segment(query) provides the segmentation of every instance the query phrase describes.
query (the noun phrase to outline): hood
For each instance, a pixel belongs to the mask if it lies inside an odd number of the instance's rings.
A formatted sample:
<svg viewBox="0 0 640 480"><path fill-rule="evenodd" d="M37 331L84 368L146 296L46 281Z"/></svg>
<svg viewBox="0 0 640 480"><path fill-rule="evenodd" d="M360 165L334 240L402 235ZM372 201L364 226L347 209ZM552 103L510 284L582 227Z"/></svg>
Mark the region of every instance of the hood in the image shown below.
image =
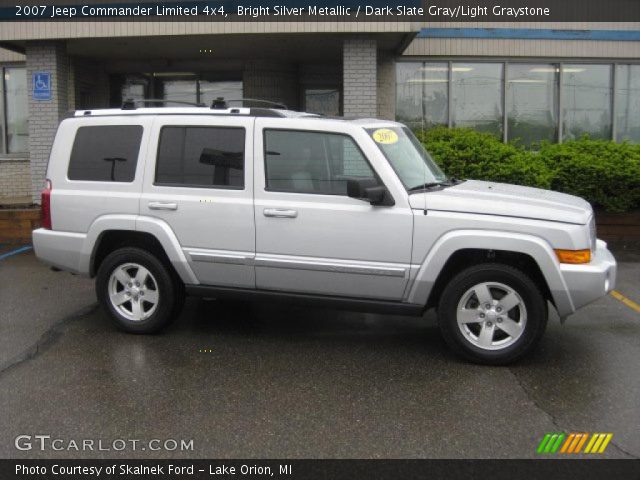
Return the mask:
<svg viewBox="0 0 640 480"><path fill-rule="evenodd" d="M439 190L421 192L410 195L410 204L412 208L434 210L494 215L543 220L585 225L592 215L592 209L589 203L578 197L553 191L507 184L472 180L468 180L457 185Z"/></svg>

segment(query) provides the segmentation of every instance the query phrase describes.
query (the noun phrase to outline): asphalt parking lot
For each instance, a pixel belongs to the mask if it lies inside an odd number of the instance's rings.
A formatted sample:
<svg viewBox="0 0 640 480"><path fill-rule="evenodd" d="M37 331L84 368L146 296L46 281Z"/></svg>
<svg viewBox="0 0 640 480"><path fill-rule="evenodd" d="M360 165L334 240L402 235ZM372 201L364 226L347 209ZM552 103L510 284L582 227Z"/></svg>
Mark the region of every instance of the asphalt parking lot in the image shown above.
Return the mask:
<svg viewBox="0 0 640 480"><path fill-rule="evenodd" d="M602 457L640 458L640 374L640 314L609 295L571 317L563 327L554 315L537 353L515 366L498 368L469 365L450 354L439 335L431 312L422 319L281 306L188 299L181 319L160 336L133 336L114 330L96 304L92 281L47 269L28 251L0 261L0 458L91 458L154 458L159 457L238 458L488 458L535 457L537 444L546 432L612 432L613 440ZM13 440L19 435L42 435L68 439L193 439L193 451L64 451L16 450ZM620 262L618 292L640 303L640 262Z"/></svg>

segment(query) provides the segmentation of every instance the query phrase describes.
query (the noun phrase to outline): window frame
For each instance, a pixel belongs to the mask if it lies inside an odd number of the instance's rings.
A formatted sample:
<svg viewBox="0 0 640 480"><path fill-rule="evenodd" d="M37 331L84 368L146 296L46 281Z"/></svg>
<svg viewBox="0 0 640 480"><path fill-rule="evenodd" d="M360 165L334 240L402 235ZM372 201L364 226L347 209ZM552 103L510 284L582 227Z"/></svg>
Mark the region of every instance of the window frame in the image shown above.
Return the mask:
<svg viewBox="0 0 640 480"><path fill-rule="evenodd" d="M300 194L307 195L315 195L335 197L344 197L349 198L347 194L331 193L326 193L304 192L288 190L273 189L268 187L267 147L267 142L266 135L268 131L274 131L302 133L313 133L337 135L350 139L358 150L373 173L374 177L378 183L378 186L383 186L388 190L385 184L356 140L352 135L342 132L312 129L311 130L290 128L270 127L263 127L262 131L263 149L262 147L264 175L264 191L272 193Z"/></svg>
<svg viewBox="0 0 640 480"><path fill-rule="evenodd" d="M572 64L607 65L611 67L611 136L606 140L618 141L617 123L616 119L617 113L615 98L617 86L616 76L618 65L640 65L640 60L635 58L613 59L604 59L573 57L509 57L505 56L489 57L485 56L473 57L466 56L454 57L447 56L439 57L431 57L422 55L413 57L397 58L395 63L447 63L449 70L449 82L448 101L450 107L452 99L451 79L452 65L456 63L502 63L504 69L502 90L503 94L503 107L506 102L506 92L509 64L536 64L543 63L556 65L559 70L558 75L558 103L556 112L558 120L556 128L557 143L563 143L564 139L563 124L563 69L565 65ZM508 135L508 127L505 123L502 141L506 143L511 140ZM451 108L449 108L448 127L451 128ZM506 108L502 109L506 118ZM396 91L396 103L397 101L397 89Z"/></svg>
<svg viewBox="0 0 640 480"><path fill-rule="evenodd" d="M22 152L8 152L7 111L6 99L5 70L11 68L21 68L25 69L27 78L27 94L26 98L27 102L27 112L28 109L31 91L29 87L30 81L27 69L25 63L19 62L6 62L0 64L0 134L2 137L2 144L0 144L0 161L3 160L11 161L28 159L29 155L29 145L27 140L27 149Z"/></svg>
<svg viewBox="0 0 640 480"><path fill-rule="evenodd" d="M160 127L157 139L156 155L154 169L154 176L152 186L167 188L181 188L229 190L242 191L246 190L247 152L246 146L247 134L247 128L243 126L229 126L207 125L183 125L165 124ZM206 185L179 183L171 183L157 182L158 169L161 150L160 149L160 144L164 128L213 128L231 130L229 129L242 130L244 134L243 143L243 165L242 174L243 186L221 185Z"/></svg>
<svg viewBox="0 0 640 480"><path fill-rule="evenodd" d="M65 174L65 181L72 183L83 183L87 182L114 185L127 185L135 183L140 163L140 154L143 148L143 143L145 131L145 126L141 124L120 124L116 125L112 124L88 124L84 125L79 125L75 130L73 140L69 153L69 159ZM79 131L84 128L98 128L101 127L139 127L141 130L140 140L135 159L136 164L133 173L133 178L129 181L101 180L79 179L72 179L69 177L69 173L71 166L71 159Z"/></svg>

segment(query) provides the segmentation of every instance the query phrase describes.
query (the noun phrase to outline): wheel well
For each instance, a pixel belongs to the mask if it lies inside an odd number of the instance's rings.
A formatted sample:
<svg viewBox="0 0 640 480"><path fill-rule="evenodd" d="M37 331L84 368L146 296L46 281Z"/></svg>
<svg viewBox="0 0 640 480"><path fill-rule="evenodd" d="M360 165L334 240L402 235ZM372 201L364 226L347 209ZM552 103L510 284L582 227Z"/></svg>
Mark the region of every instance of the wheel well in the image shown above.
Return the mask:
<svg viewBox="0 0 640 480"><path fill-rule="evenodd" d="M90 266L90 277L95 276L103 260L112 252L120 248L127 247L137 247L145 250L153 254L168 267L170 271L177 276L169 259L164 249L156 237L151 234L144 232L121 230L111 230L102 233L98 239L92 255Z"/></svg>
<svg viewBox="0 0 640 480"><path fill-rule="evenodd" d="M461 271L470 266L488 262L505 264L519 269L531 277L533 281L537 284L541 292L545 298L553 303L553 299L545 278L536 261L529 255L519 252L496 250L474 249L463 249L455 252L447 261L443 267L438 277L430 294L427 304L427 308L435 307L442 292L451 279Z"/></svg>

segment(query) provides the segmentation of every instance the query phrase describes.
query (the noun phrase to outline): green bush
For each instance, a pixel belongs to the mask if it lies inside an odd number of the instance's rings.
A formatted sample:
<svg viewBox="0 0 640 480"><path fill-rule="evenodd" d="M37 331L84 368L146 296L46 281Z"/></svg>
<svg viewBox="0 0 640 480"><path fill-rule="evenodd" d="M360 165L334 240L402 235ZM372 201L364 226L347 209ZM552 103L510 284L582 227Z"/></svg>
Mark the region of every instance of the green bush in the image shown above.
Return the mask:
<svg viewBox="0 0 640 480"><path fill-rule="evenodd" d="M481 180L489 180L545 188L550 188L550 172L546 165L541 162L530 161L531 153L514 145L501 143L493 134L478 132L474 130L465 128L449 129L445 127L438 127L423 133L419 133L419 137L435 160L448 175L458 178L471 178Z"/></svg>
<svg viewBox="0 0 640 480"><path fill-rule="evenodd" d="M583 197L595 206L610 212L623 212L640 207L640 145L618 144L610 141L592 140L586 137L561 144L542 143L536 152L515 144L504 144L492 134L478 132L471 129L438 127L425 132L415 132L436 161L447 174L454 177L496 181L556 190Z"/></svg>
<svg viewBox="0 0 640 480"><path fill-rule="evenodd" d="M640 206L640 146L601 140L592 140L585 138L560 144L543 144L539 154L540 159L551 169L553 178L551 184L552 189L580 196L586 199L596 207L601 207L610 212L625 212Z"/></svg>

